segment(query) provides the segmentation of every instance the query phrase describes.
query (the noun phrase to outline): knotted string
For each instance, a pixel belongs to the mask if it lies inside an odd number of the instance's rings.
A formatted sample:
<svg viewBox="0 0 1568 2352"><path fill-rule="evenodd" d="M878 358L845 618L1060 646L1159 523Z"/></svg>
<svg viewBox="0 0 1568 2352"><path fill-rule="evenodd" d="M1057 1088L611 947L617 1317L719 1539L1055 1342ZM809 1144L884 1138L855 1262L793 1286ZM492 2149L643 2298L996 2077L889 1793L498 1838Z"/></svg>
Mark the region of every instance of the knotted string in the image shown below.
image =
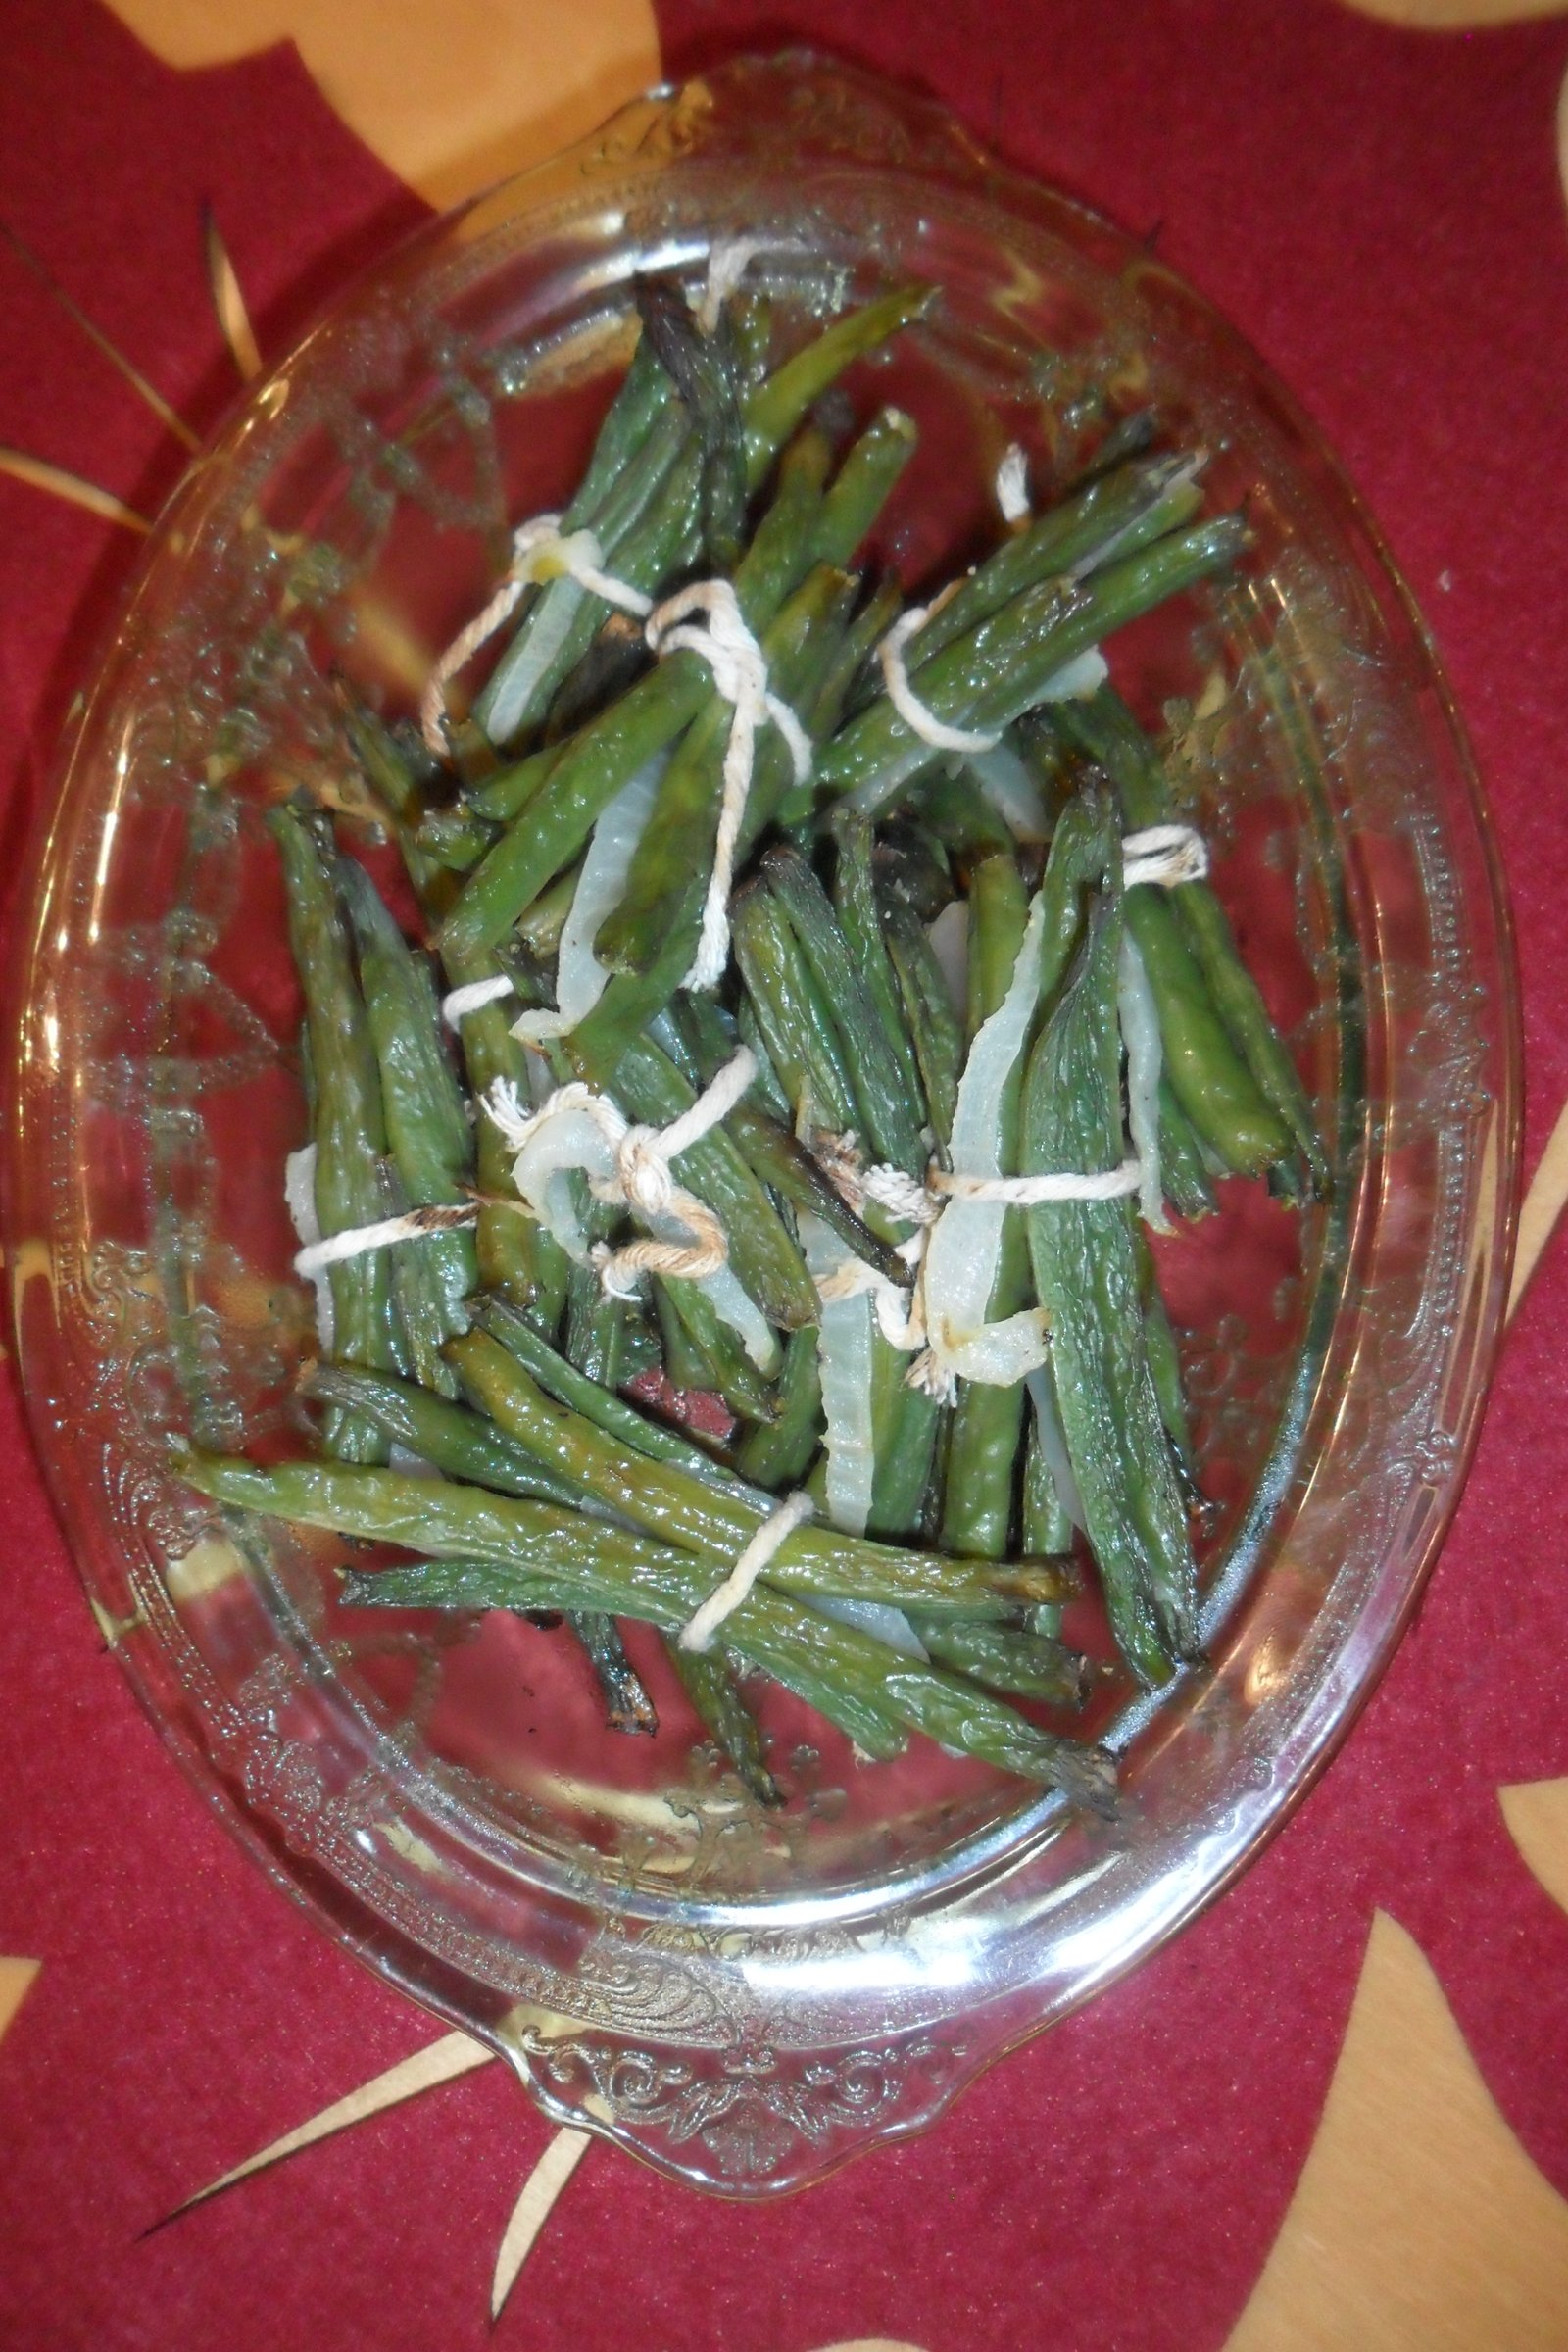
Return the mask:
<svg viewBox="0 0 1568 2352"><path fill-rule="evenodd" d="M723 788L712 866L704 906L699 948L682 985L695 989L712 988L723 974L729 956L728 906L737 843L752 783L756 735L765 717L779 729L790 752L797 782L804 782L811 773L811 745L793 710L768 690L766 662L728 580L698 581L658 606L647 621L647 641L656 654L690 651L710 665L717 693L732 706L733 715L722 767ZM703 614L703 626L690 621L692 614Z"/></svg>
<svg viewBox="0 0 1568 2352"><path fill-rule="evenodd" d="M497 1079L484 1100L484 1107L516 1156L552 1118L570 1112L585 1112L610 1147L614 1164L611 1179L589 1179L596 1198L623 1204L647 1224L667 1216L684 1225L690 1238L686 1243L643 1239L613 1250L602 1242L590 1252L607 1294L630 1297L644 1274L701 1280L726 1263L729 1243L721 1221L708 1205L674 1182L670 1163L732 1110L756 1075L755 1057L742 1046L691 1106L663 1129L632 1124L612 1098L576 1081L556 1090L537 1110L524 1111L513 1082Z"/></svg>
<svg viewBox="0 0 1568 2352"><path fill-rule="evenodd" d="M603 552L595 535L587 529L562 534L563 515L549 512L525 521L514 531L512 558L506 574L487 604L466 624L439 658L422 694L419 715L424 742L437 759L446 758L446 687L510 617L527 586L565 574L590 593L642 619L653 610L651 597L602 569Z"/></svg>

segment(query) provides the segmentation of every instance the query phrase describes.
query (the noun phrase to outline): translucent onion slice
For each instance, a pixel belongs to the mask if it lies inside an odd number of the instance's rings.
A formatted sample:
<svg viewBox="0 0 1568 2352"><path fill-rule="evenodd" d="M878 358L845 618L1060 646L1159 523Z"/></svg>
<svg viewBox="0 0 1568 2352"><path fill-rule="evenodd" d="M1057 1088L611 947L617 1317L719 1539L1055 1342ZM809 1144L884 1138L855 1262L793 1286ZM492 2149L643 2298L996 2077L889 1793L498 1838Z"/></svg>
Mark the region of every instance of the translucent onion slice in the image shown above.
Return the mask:
<svg viewBox="0 0 1568 2352"><path fill-rule="evenodd" d="M944 1370L994 1385L1009 1385L1046 1360L1043 1328L1038 1315L987 1327L986 1320L1000 1260L1005 1206L997 1200L952 1198L932 1232L925 1258L923 1287L928 1347ZM951 1156L955 1170L981 1178L1001 1175L1001 1130L1004 1094L1027 1040L1037 999L1043 903L1037 893L1005 996L972 1041L958 1087L951 1140ZM1008 1334L991 1341L989 1332Z"/></svg>
<svg viewBox="0 0 1568 2352"><path fill-rule="evenodd" d="M726 1264L702 1279L699 1287L708 1295L721 1320L734 1329L751 1362L764 1378L772 1378L780 1368L782 1353L780 1343L770 1324L739 1281L732 1267ZM689 1238L684 1229L672 1218L659 1218L653 1222L658 1239L681 1241Z"/></svg>
<svg viewBox="0 0 1568 2352"><path fill-rule="evenodd" d="M1129 1132L1140 1170L1139 1212L1152 1229L1162 1233L1170 1230L1164 1211L1160 1156L1159 1108L1162 1046L1156 1001L1140 951L1125 929L1120 940L1117 991L1118 1019L1126 1054Z"/></svg>
<svg viewBox="0 0 1568 2352"><path fill-rule="evenodd" d="M1029 1375L1026 1385L1035 1415L1041 1452L1060 1505L1073 1524L1082 1531L1085 1527L1084 1508L1068 1455L1057 1410L1053 1373L1049 1365Z"/></svg>
<svg viewBox="0 0 1568 2352"><path fill-rule="evenodd" d="M514 1024L513 1035L528 1046L568 1033L594 1008L609 979L608 971L595 956L593 943L603 922L619 903L668 761L667 752L647 762L606 807L594 827L560 942L557 970L557 1010L528 1010Z"/></svg>
<svg viewBox="0 0 1568 2352"><path fill-rule="evenodd" d="M1039 783L1011 742L1005 738L990 750L970 756L968 763L988 803L999 812L1020 843L1037 844L1049 841L1052 825Z"/></svg>
<svg viewBox="0 0 1568 2352"><path fill-rule="evenodd" d="M871 1296L863 1293L823 1304L818 1326L818 1352L825 1430L825 1500L828 1519L840 1532L862 1535L870 1514L874 1466L872 1408L872 1361L873 1316ZM808 1270L819 1281L843 1266L850 1254L832 1230L808 1212L800 1217L800 1236Z"/></svg>
<svg viewBox="0 0 1568 2352"><path fill-rule="evenodd" d="M553 1112L531 1135L514 1163L514 1178L520 1199L577 1264L589 1262L588 1244L565 1177L580 1168L592 1182L608 1183L614 1175L614 1152L600 1127L584 1109ZM728 1264L701 1280L720 1318L736 1332L750 1359L766 1378L778 1370L781 1352L776 1335ZM691 1237L677 1216L665 1215L649 1220L649 1230L657 1240L679 1243Z"/></svg>
<svg viewBox="0 0 1568 2352"><path fill-rule="evenodd" d="M927 936L954 1005L961 1017L966 1004L968 957L968 906L966 900L959 898L949 903L927 928Z"/></svg>
<svg viewBox="0 0 1568 2352"><path fill-rule="evenodd" d="M890 1604L858 1599L818 1596L811 1604L819 1613L856 1628L882 1642L890 1648L923 1662L928 1662L929 1654L902 1610Z"/></svg>
<svg viewBox="0 0 1568 2352"><path fill-rule="evenodd" d="M284 1199L290 1219L301 1247L310 1247L322 1239L315 1194L318 1150L314 1142L287 1155L284 1164ZM333 1351L334 1328L333 1304L328 1271L324 1266L310 1276L315 1294L315 1312L318 1346L323 1356L329 1357Z"/></svg>
<svg viewBox="0 0 1568 2352"><path fill-rule="evenodd" d="M1076 657L1052 676L1040 692L1040 701L1086 699L1096 693L1108 679L1108 666L1100 649L1092 646Z"/></svg>

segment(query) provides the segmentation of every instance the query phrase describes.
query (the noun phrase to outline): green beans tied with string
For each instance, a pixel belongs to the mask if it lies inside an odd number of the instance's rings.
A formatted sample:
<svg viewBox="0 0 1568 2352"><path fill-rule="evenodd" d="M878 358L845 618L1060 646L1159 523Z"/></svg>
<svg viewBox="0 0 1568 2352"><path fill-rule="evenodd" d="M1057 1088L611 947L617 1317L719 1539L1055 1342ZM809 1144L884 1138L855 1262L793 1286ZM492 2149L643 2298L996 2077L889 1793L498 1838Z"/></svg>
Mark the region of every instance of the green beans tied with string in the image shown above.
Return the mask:
<svg viewBox="0 0 1568 2352"><path fill-rule="evenodd" d="M640 1619L662 1636L677 1688L756 1802L786 1802L759 1695L766 1676L847 1735L867 1770L914 1736L1106 1811L1114 1767L1081 1726L1120 1673L1155 1688L1199 1657L1200 1595L1191 1526L1201 1484L1156 1252L1241 1177L1304 1204L1328 1183L1309 1097L1233 933L1153 735L1112 686L1118 631L1172 597L1200 598L1246 557L1245 520L1206 511L1200 457L1159 448L1158 418L1111 419L1101 449L944 591L912 601L865 551L888 545L919 420L867 400L870 357L922 330L934 291L897 287L792 340L765 298L663 278L635 290L642 334L577 490L556 517L520 518L509 580L434 669L417 714L374 710L341 681L342 751L384 814L382 844L300 797L272 812L309 1047L314 1107L286 1190L318 1301L319 1358L301 1375L317 1454L269 1466L181 1449L183 1477L219 1502L354 1538L340 1596L349 1607L515 1612L579 1646L612 1729L654 1730L660 1686L631 1667L618 1627Z"/></svg>

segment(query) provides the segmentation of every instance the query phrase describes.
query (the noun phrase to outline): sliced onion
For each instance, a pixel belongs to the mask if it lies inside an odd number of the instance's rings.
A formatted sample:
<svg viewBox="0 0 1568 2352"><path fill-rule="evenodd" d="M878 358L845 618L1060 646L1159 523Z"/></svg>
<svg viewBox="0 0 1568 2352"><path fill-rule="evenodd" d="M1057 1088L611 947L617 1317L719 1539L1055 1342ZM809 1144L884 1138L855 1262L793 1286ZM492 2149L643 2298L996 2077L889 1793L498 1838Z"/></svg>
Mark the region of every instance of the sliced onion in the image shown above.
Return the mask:
<svg viewBox="0 0 1568 2352"><path fill-rule="evenodd" d="M980 1368L969 1372L959 1358L981 1339L997 1276L1006 1208L1000 1201L952 1198L932 1231L925 1258L923 1288L928 1346L943 1370L983 1381L996 1378L984 1365L1017 1361L1017 1342L999 1343L993 1356L984 1348L970 1359ZM951 1155L955 1170L981 1178L1001 1175L1003 1097L1025 1045L1037 1001L1043 904L1037 893L1005 996L972 1041L959 1083L951 1137ZM1023 1376L1021 1371L1007 1371L1002 1386Z"/></svg>
<svg viewBox="0 0 1568 2352"><path fill-rule="evenodd" d="M1060 1506L1076 1528L1085 1529L1084 1506L1070 1463L1056 1404L1053 1370L1049 1364L1028 1376L1026 1384L1035 1414L1041 1453Z"/></svg>
<svg viewBox="0 0 1568 2352"><path fill-rule="evenodd" d="M947 1336L939 1355L946 1368L966 1380L983 1385L1015 1386L1049 1360L1049 1346L1044 1309L1027 1309L1000 1321L984 1323L970 1332Z"/></svg>
<svg viewBox="0 0 1568 2352"><path fill-rule="evenodd" d="M561 1110L539 1123L514 1162L514 1180L520 1199L577 1264L588 1262L587 1241L565 1176L581 1168L591 1180L608 1181L614 1175L614 1152L602 1130L586 1110Z"/></svg>
<svg viewBox="0 0 1568 2352"><path fill-rule="evenodd" d="M1099 647L1090 647L1065 664L1049 679L1041 691L1039 701L1086 699L1096 693L1108 679L1108 666Z"/></svg>
<svg viewBox="0 0 1568 2352"><path fill-rule="evenodd" d="M514 731L535 686L561 649L586 594L577 581L564 574L549 582L530 614L526 636L520 643L515 638L498 664L490 686L485 729L493 743L504 746Z"/></svg>
<svg viewBox="0 0 1568 2352"><path fill-rule="evenodd" d="M768 1321L744 1288L731 1265L726 1264L700 1280L699 1287L708 1295L721 1320L735 1331L752 1364L766 1378L772 1378L780 1367L782 1350L777 1337ZM684 1227L671 1217L654 1220L659 1239L682 1241L690 1238Z"/></svg>
<svg viewBox="0 0 1568 2352"><path fill-rule="evenodd" d="M322 1238L315 1192L318 1150L314 1142L287 1155L284 1164L284 1198L289 1216L301 1247L311 1247ZM316 1324L318 1346L323 1356L331 1356L334 1341L334 1312L328 1270L323 1266L310 1276L315 1296Z"/></svg>
<svg viewBox="0 0 1568 2352"><path fill-rule="evenodd" d="M903 1611L893 1605L861 1599L816 1596L810 1604L817 1612L863 1632L880 1641L890 1648L922 1662L928 1662L929 1654Z"/></svg>
<svg viewBox="0 0 1568 2352"><path fill-rule="evenodd" d="M841 1532L862 1535L870 1514L874 1466L874 1436L872 1418L872 1366L873 1315L870 1295L862 1293L823 1304L818 1325L818 1352L825 1430L825 1498L828 1520ZM844 1264L851 1254L830 1228L808 1212L800 1217L800 1236L808 1270L819 1282Z"/></svg>
<svg viewBox="0 0 1568 2352"><path fill-rule="evenodd" d="M953 1004L961 1017L966 1005L968 958L968 906L966 900L959 898L949 903L927 928L927 935Z"/></svg>
<svg viewBox="0 0 1568 2352"><path fill-rule="evenodd" d="M1130 933L1123 929L1120 943L1117 987L1118 1018L1126 1054L1129 1132L1140 1168L1139 1199L1140 1214L1153 1230L1164 1233L1170 1230L1164 1211L1160 1157L1159 1093L1162 1061L1162 1046L1157 1005L1142 956Z"/></svg>
<svg viewBox="0 0 1568 2352"><path fill-rule="evenodd" d="M1011 742L1005 738L989 750L970 756L968 763L986 800L1002 816L1021 843L1045 843L1050 837L1052 826L1039 783Z"/></svg>
<svg viewBox="0 0 1568 2352"><path fill-rule="evenodd" d="M594 941L603 922L619 903L669 758L664 752L644 765L603 810L593 831L559 945L556 1010L528 1010L514 1024L513 1035L528 1046L568 1033L595 1007L610 976L594 953Z"/></svg>

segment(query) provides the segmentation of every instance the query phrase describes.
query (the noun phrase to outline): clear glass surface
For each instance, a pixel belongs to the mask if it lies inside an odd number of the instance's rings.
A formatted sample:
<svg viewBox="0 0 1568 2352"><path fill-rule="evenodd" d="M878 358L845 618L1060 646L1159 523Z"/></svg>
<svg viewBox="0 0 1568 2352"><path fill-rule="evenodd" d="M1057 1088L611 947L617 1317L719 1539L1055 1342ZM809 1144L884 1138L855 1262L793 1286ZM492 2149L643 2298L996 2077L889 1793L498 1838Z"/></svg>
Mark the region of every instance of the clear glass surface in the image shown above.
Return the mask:
<svg viewBox="0 0 1568 2352"><path fill-rule="evenodd" d="M1283 1819L1344 1734L1404 1626L1459 1492L1497 1335L1516 1186L1519 1043L1505 913L1482 806L1432 649L1361 509L1291 400L1193 291L1091 214L1003 172L941 113L859 76L800 56L743 62L627 109L591 141L433 226L361 286L258 391L174 496L68 753L21 952L8 1219L21 1358L39 1447L89 1593L119 1629L116 1651L179 1760L256 1858L353 1950L430 2008L497 2045L550 2114L605 2132L679 2178L748 2195L793 2186L933 2116L994 2056L1133 1966L1219 1892ZM231 1521L180 1486L166 1452L172 1430L228 1449L299 1445L291 1375L314 1342L280 1193L282 1155L302 1139L295 993L264 807L300 778L332 779L354 821L329 676L334 665L398 709L496 573L510 520L564 502L631 339L629 279L638 269L702 268L715 239L760 239L755 270L785 313L812 313L913 276L943 288L934 317L851 388L908 407L923 442L878 544L913 587L966 560L987 528L990 472L1014 434L1061 476L1117 413L1152 399L1179 443L1208 451L1212 504L1248 507L1256 539L1236 591L1170 609L1121 643L1120 679L1151 716L1181 699L1182 776L1241 939L1315 1096L1336 1178L1331 1200L1300 1216L1235 1183L1220 1216L1162 1250L1212 1505L1202 1546L1207 1663L1155 1701L1109 1683L1097 1724L1120 1756L1123 1807L1110 1827L926 1743L871 1769L782 1692L763 1709L792 1800L765 1815L721 1768L649 1648L663 1725L657 1740L612 1740L569 1653L516 1621L364 1620L335 1603L336 1540Z"/></svg>

